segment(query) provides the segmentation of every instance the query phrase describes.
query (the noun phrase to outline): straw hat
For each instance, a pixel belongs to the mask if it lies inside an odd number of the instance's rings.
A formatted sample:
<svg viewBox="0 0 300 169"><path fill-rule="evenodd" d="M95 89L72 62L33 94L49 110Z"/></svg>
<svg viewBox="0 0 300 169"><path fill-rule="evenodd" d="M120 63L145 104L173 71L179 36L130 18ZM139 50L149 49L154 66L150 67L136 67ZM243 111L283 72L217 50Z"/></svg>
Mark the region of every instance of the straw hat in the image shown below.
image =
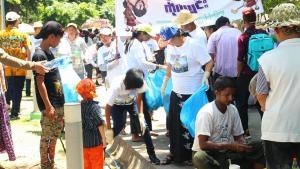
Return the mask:
<svg viewBox="0 0 300 169"><path fill-rule="evenodd" d="M188 24L195 21L198 17L197 15L190 13L190 11L188 10L181 10L178 14L176 18L173 21L174 24L179 25L179 26Z"/></svg>
<svg viewBox="0 0 300 169"><path fill-rule="evenodd" d="M284 3L279 5L278 5L274 8L269 16L269 19L264 23L263 24L268 27L274 28L275 27L296 26L300 26L300 11L294 4L288 3Z"/></svg>

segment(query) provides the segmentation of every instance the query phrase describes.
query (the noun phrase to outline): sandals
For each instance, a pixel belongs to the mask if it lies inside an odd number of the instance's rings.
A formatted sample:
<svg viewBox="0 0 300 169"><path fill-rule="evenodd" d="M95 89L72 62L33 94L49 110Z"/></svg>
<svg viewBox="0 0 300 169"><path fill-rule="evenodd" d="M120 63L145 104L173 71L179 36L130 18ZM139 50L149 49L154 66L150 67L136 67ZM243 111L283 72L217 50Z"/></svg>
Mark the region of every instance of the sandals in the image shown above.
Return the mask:
<svg viewBox="0 0 300 169"><path fill-rule="evenodd" d="M167 165L171 164L174 160L173 155L172 154L168 154L162 162L161 160L161 165Z"/></svg>

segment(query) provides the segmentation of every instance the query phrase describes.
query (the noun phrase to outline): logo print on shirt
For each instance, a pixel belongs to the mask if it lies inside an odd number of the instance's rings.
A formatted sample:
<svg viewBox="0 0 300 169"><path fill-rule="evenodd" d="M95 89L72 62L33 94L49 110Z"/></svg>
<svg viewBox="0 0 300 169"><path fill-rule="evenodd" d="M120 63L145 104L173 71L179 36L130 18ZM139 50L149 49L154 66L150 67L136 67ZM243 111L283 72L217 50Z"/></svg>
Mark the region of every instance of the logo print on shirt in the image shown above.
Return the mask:
<svg viewBox="0 0 300 169"><path fill-rule="evenodd" d="M174 61L172 65L172 71L176 73L181 73L188 72L189 68L188 65L187 56L185 55L180 56L178 55L171 55L171 58L174 58Z"/></svg>

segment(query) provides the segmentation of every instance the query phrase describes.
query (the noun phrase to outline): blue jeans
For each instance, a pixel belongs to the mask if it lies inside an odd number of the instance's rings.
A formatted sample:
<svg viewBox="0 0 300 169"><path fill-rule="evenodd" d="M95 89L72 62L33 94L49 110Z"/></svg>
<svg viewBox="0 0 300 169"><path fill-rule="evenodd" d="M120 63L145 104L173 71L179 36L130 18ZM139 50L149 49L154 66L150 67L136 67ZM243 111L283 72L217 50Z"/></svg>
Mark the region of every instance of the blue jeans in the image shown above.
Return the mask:
<svg viewBox="0 0 300 169"><path fill-rule="evenodd" d="M267 164L267 168L270 169L291 169L292 167L293 155L297 158L298 164L299 167L300 153L300 143L286 143L267 141L263 141L264 145L265 156Z"/></svg>
<svg viewBox="0 0 300 169"><path fill-rule="evenodd" d="M7 104L11 105L10 104L11 100L12 102L12 104L11 115L18 116L20 112L20 105L22 97L22 91L24 87L25 77L26 76L8 76L7 78L6 76L7 83L8 89L7 87L6 98Z"/></svg>
<svg viewBox="0 0 300 169"><path fill-rule="evenodd" d="M136 103L129 105L113 105L111 109L111 114L113 121L113 128L114 136L117 136L125 126L126 122L126 118L124 118L124 114L125 114L128 112L130 116L130 123L131 125L132 133L141 133L141 131L139 119L138 114ZM151 138L149 129L146 127L143 137L145 142L148 155L152 155L155 154L154 150L154 146Z"/></svg>

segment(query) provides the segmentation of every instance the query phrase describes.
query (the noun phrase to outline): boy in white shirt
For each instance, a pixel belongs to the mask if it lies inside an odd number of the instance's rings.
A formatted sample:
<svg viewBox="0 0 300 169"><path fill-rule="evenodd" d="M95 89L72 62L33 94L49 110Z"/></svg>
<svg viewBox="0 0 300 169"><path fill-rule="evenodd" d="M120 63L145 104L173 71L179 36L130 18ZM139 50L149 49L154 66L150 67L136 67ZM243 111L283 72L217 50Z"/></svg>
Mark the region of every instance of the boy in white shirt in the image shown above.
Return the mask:
<svg viewBox="0 0 300 169"><path fill-rule="evenodd" d="M239 164L242 169L250 168L251 169L256 168L254 169L264 168L265 162L263 154L262 145L260 142L247 145L243 136L244 133L240 118L236 107L231 104L235 91L235 86L233 81L227 77L219 77L215 82L214 87L216 98L216 100L205 105L199 112L196 119L195 130L196 135L192 149L193 151L193 164L198 169L229 169L229 164L228 159L231 159L233 163Z"/></svg>

